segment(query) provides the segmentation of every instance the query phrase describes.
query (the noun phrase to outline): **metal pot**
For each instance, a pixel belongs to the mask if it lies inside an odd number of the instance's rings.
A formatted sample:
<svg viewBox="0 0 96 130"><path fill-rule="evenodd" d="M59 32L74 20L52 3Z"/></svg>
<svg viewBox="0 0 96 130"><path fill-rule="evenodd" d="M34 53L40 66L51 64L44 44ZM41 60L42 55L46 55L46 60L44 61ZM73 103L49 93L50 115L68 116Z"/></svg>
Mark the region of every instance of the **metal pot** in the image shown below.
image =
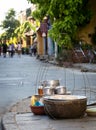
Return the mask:
<svg viewBox="0 0 96 130"><path fill-rule="evenodd" d="M59 80L50 80L49 83L50 86L54 88L60 85Z"/></svg>
<svg viewBox="0 0 96 130"><path fill-rule="evenodd" d="M66 87L62 86L59 86L55 88L55 93L58 94L66 94Z"/></svg>
<svg viewBox="0 0 96 130"><path fill-rule="evenodd" d="M43 90L43 94L46 95L53 95L54 93L54 89L50 87L44 87Z"/></svg>
<svg viewBox="0 0 96 130"><path fill-rule="evenodd" d="M41 84L44 88L45 87L49 86L53 88L54 88L60 85L59 80L45 80L47 81L42 81Z"/></svg>

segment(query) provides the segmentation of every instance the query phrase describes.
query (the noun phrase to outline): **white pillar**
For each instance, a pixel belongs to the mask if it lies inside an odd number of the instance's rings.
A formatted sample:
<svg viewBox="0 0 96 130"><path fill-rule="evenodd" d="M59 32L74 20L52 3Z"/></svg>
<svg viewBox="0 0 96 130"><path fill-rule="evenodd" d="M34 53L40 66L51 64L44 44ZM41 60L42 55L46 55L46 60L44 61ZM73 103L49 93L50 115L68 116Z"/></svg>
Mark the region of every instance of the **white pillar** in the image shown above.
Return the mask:
<svg viewBox="0 0 96 130"><path fill-rule="evenodd" d="M58 52L58 47L56 41L55 43L55 58L57 58Z"/></svg>
<svg viewBox="0 0 96 130"><path fill-rule="evenodd" d="M49 56L53 55L54 52L53 47L53 42L51 38L49 36L48 39L48 54Z"/></svg>
<svg viewBox="0 0 96 130"><path fill-rule="evenodd" d="M44 52L43 50L45 56L46 54L46 37L43 37L43 42Z"/></svg>

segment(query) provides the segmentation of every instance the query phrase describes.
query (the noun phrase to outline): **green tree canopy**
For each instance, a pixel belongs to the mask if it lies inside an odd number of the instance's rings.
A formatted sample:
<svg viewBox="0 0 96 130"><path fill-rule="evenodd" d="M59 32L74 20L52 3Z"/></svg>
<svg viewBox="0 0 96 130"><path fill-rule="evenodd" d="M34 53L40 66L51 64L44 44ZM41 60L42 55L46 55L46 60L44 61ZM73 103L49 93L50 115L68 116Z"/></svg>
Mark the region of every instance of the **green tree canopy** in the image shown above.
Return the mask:
<svg viewBox="0 0 96 130"><path fill-rule="evenodd" d="M15 17L16 11L15 13L14 9L10 9L6 14L5 16L5 20L3 21L2 22L0 26L4 31L5 29L6 34L6 38L9 39L12 37L14 37L15 34L14 31L20 24L18 20L17 21Z"/></svg>
<svg viewBox="0 0 96 130"><path fill-rule="evenodd" d="M91 14L87 6L88 0L27 0L30 2L34 4L36 4L37 9L36 10L33 14L34 17L40 19L38 20L42 20L46 15L50 16L51 21L52 25L52 27L50 31L49 29L49 35L60 45L64 45L70 47L72 47L72 42L75 38L76 37L76 33L79 27L83 26L89 22L90 20Z"/></svg>

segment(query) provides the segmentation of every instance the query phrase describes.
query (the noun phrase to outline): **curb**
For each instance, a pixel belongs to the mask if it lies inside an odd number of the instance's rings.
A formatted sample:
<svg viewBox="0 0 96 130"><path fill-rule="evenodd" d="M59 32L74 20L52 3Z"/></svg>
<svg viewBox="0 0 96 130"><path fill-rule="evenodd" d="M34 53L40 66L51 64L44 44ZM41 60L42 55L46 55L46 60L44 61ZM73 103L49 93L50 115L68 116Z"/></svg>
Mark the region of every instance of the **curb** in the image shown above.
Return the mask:
<svg viewBox="0 0 96 130"><path fill-rule="evenodd" d="M15 119L16 113L7 113L2 117L1 122L1 124L2 130L18 130L18 128L16 124L16 120Z"/></svg>

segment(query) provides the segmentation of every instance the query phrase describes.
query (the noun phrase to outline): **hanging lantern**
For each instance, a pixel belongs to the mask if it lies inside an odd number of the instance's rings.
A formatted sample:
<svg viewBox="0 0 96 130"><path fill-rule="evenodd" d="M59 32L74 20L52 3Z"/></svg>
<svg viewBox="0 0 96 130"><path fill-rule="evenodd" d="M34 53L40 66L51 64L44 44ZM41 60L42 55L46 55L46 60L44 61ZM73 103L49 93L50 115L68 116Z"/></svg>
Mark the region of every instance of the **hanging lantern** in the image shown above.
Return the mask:
<svg viewBox="0 0 96 130"><path fill-rule="evenodd" d="M42 34L42 37L46 37L46 33L44 31Z"/></svg>

